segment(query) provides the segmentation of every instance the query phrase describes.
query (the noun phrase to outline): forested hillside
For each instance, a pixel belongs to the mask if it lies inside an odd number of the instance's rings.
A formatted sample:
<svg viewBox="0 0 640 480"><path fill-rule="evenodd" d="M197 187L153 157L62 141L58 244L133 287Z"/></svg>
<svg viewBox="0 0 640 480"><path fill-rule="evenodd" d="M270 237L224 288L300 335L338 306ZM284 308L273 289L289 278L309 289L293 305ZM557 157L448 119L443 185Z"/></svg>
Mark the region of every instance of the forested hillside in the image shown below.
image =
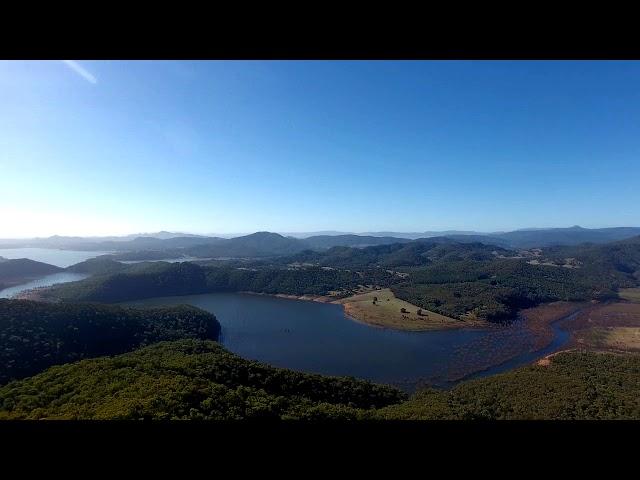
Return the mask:
<svg viewBox="0 0 640 480"><path fill-rule="evenodd" d="M546 419L561 420L640 419L640 356L574 352L556 354L548 366L530 366L490 377L463 383L449 391L426 390L416 395L407 402L375 412L375 419L435 420L452 419L475 420L523 419L534 420Z"/></svg>
<svg viewBox="0 0 640 480"><path fill-rule="evenodd" d="M640 280L640 236L616 242L609 243L602 245L584 245L569 247L550 247L542 250L544 256L559 263L563 263L568 259L573 259L577 260L581 267L595 272L600 271L613 271L632 276Z"/></svg>
<svg viewBox="0 0 640 480"><path fill-rule="evenodd" d="M272 294L309 295L325 295L335 290L342 290L348 292L363 284L389 285L400 277L379 268L361 272L314 267L300 268L268 267L257 269L250 269L230 267L205 267L187 262L175 263L156 262L135 264L115 274L98 275L81 281L56 285L43 292L47 297L69 301L119 302L150 297L195 294L212 292L247 291Z"/></svg>
<svg viewBox="0 0 640 480"><path fill-rule="evenodd" d="M105 255L94 258L69 266L66 270L71 272L95 275L105 274L118 272L124 270L129 266L113 259L113 257L109 255Z"/></svg>
<svg viewBox="0 0 640 480"><path fill-rule="evenodd" d="M0 419L48 418L71 419L200 419L204 420L274 418L295 419L354 419L365 409L387 406L404 400L407 395L393 388L350 378L320 376L271 367L260 363L243 359L231 353L218 344L210 341L182 340L156 344L127 354L90 360L54 367L39 375L0 387Z"/></svg>
<svg viewBox="0 0 640 480"><path fill-rule="evenodd" d="M123 270L116 273L97 275L81 281L56 285L49 289L45 294L56 299L72 301L119 302L150 297L195 294L207 292L207 283L204 269L197 265L186 262L177 263L155 262L131 264Z"/></svg>
<svg viewBox="0 0 640 480"><path fill-rule="evenodd" d="M421 240L408 243L400 243L367 247L363 248L335 247L323 252L308 250L292 256L284 257L278 261L282 263L309 263L337 268L355 269L378 268L397 268L429 265L433 263L467 259L480 260L488 260L494 258L498 255L513 255L514 253L496 246L477 243L460 243L445 238L437 240Z"/></svg>
<svg viewBox="0 0 640 480"><path fill-rule="evenodd" d="M458 318L468 313L478 318L496 321L513 318L517 310L546 302L561 300L571 301L602 300L617 297L616 289L635 285L636 280L628 275L612 269L592 268L580 268L572 269L555 266L529 264L526 260L506 259L497 259L492 261L470 261L444 262L422 269L411 270L407 281L392 286L395 295L401 299L439 313Z"/></svg>
<svg viewBox="0 0 640 480"><path fill-rule="evenodd" d="M640 356L624 355L572 352L557 354L547 366L528 366L507 373L462 383L449 391L426 389L407 399L405 394L393 388L350 378L313 375L275 368L235 356L213 341L181 340L156 344L122 355L92 359L50 368L43 373L0 387L0 419L156 419L235 420L268 418L314 420L322 419L357 420L478 420L521 419L573 420L592 419L640 419Z"/></svg>
<svg viewBox="0 0 640 480"><path fill-rule="evenodd" d="M576 226L566 228L530 229L519 230L497 234L493 234L492 236L506 242L511 246L515 248L526 248L541 247L559 245L577 245L585 243L604 243L626 239L635 236L640 235L640 227L619 227L595 229L589 229Z"/></svg>
<svg viewBox="0 0 640 480"><path fill-rule="evenodd" d="M220 325L212 314L190 306L183 306L147 309L136 309L94 304L59 304L43 303L24 300L10 300L0 299L0 385L10 380L32 375L50 366L98 356L118 354L159 341L185 338L218 339Z"/></svg>

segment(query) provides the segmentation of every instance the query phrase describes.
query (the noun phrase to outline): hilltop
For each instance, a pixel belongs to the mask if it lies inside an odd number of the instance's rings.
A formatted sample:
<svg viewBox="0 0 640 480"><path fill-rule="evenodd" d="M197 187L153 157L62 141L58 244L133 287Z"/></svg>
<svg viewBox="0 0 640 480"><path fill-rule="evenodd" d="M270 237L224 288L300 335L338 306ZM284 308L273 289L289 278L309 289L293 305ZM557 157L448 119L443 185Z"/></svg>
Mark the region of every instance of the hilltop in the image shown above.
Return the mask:
<svg viewBox="0 0 640 480"><path fill-rule="evenodd" d="M122 353L154 342L184 338L217 339L220 331L220 325L213 314L188 306L147 309L137 309L95 304L56 304L19 300L0 299L0 366L0 385L10 380L35 374L52 365L76 361L81 359Z"/></svg>

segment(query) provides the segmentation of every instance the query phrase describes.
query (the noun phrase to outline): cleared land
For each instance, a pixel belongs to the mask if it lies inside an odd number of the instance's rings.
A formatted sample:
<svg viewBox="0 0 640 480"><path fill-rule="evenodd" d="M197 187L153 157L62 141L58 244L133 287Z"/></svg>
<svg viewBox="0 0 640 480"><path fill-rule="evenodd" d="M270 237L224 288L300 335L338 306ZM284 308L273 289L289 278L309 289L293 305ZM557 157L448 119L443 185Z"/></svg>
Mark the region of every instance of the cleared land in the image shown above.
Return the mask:
<svg viewBox="0 0 640 480"><path fill-rule="evenodd" d="M640 287L638 288L633 288L621 289L619 293L619 296L624 299L629 301L634 302L640 303Z"/></svg>
<svg viewBox="0 0 640 480"><path fill-rule="evenodd" d="M640 303L610 303L612 304L597 305L584 310L574 319L567 323L567 328L572 332L571 346L599 350L628 351L640 351Z"/></svg>
<svg viewBox="0 0 640 480"><path fill-rule="evenodd" d="M400 330L419 331L469 327L481 325L482 322L463 321L444 316L437 313L425 310L412 304L397 298L390 289L381 289L359 294L333 302L344 305L345 311L350 317L371 325ZM417 315L418 310L421 310L421 315ZM377 296L377 302L373 302Z"/></svg>
<svg viewBox="0 0 640 480"><path fill-rule="evenodd" d="M606 331L605 341L608 346L615 349L628 350L632 350L636 351L640 350L640 327L620 327L611 329Z"/></svg>
<svg viewBox="0 0 640 480"><path fill-rule="evenodd" d="M631 351L640 351L640 327L611 327L609 328L597 327L590 330L582 332L580 336L581 344L586 347L598 350Z"/></svg>

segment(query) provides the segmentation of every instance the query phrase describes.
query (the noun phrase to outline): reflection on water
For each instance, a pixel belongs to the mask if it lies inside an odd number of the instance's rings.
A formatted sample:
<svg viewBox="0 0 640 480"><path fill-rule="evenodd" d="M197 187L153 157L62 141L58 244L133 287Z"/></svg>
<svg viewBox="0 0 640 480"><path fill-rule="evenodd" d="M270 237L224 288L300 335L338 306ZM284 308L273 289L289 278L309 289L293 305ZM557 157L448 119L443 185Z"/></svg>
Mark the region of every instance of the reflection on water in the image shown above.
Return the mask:
<svg viewBox="0 0 640 480"><path fill-rule="evenodd" d="M89 276L85 274L66 272L61 272L53 274L19 285L0 290L0 298L11 298L18 294L32 289L54 285L54 284L70 282L84 279Z"/></svg>
<svg viewBox="0 0 640 480"><path fill-rule="evenodd" d="M504 348L507 359L529 351L533 343L530 338L531 333L519 326L481 330L453 330L422 332L406 332L375 328L353 321L346 317L340 305L318 303L247 294L217 293L200 295L151 299L127 303L136 306L150 306L186 303L214 313L222 326L221 342L230 350L246 358L262 361L275 366L331 375L347 375L395 385L411 391L419 384L425 383L447 386L450 380L505 361L505 355L495 355Z"/></svg>

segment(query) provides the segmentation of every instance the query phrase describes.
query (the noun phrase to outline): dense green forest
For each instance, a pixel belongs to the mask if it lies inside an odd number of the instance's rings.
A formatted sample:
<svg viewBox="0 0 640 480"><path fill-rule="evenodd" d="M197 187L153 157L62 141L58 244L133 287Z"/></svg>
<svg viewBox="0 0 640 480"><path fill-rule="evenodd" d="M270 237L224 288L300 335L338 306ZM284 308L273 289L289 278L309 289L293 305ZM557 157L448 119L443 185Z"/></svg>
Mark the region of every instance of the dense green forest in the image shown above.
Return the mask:
<svg viewBox="0 0 640 480"><path fill-rule="evenodd" d="M205 270L200 266L187 262L176 263L156 262L145 262L131 265L120 271L115 273L96 275L81 281L55 285L44 294L48 296L68 301L117 302L159 296L183 295L204 293L208 291Z"/></svg>
<svg viewBox="0 0 640 480"><path fill-rule="evenodd" d="M573 419L640 419L640 356L578 352L567 352L556 355L549 366L528 366L506 373L462 383L450 390L424 389L407 400L405 394L393 388L345 377L329 377L302 373L272 367L235 356L213 341L180 340L159 343L117 356L92 359L50 368L43 373L0 387L0 419L195 419L199 420L244 419L428 420Z"/></svg>
<svg viewBox="0 0 640 480"><path fill-rule="evenodd" d="M50 297L67 301L119 302L150 297L195 294L224 291L248 291L273 294L310 295L323 295L335 290L343 290L347 293L355 289L361 284L390 285L399 278L392 273L379 269L362 272L315 267L299 268L289 268L280 266L251 269L231 267L206 267L187 262L176 263L155 262L134 264L116 273L97 275L81 281L56 285L48 289L44 294Z"/></svg>
<svg viewBox="0 0 640 480"><path fill-rule="evenodd" d="M211 291L249 291L272 294L278 293L296 295L324 295L336 290L344 290L346 294L364 284L388 286L398 278L392 273L378 269L373 269L362 272L314 267L305 268L266 268L260 269L206 268L207 288Z"/></svg>
<svg viewBox="0 0 640 480"><path fill-rule="evenodd" d="M560 247L551 247L543 249L543 255L553 261L561 262L568 258L573 258L577 260L583 269L595 271L613 271L633 276L636 279L640 280L640 237L633 237L633 238L601 245L587 245Z"/></svg>
<svg viewBox="0 0 640 480"><path fill-rule="evenodd" d="M185 338L218 339L220 326L214 315L191 306L185 306L145 309L124 308L117 306L90 304L54 304L20 300L0 300L0 385L10 380L32 375L50 366L98 356L118 354L159 341Z"/></svg>
<svg viewBox="0 0 640 480"><path fill-rule="evenodd" d="M84 419L250 419L263 418L306 419L354 419L366 409L383 407L403 401L407 396L397 389L350 378L320 376L271 367L257 362L243 359L211 341L182 340L160 343L118 356L93 359L51 368L36 376L0 387L0 419L49 418Z"/></svg>
<svg viewBox="0 0 640 480"><path fill-rule="evenodd" d="M513 318L517 310L533 306L540 303L560 300L577 301L596 299L601 300L617 297L616 289L635 285L637 280L624 273L612 269L594 268L580 268L572 269L555 266L529 264L525 260L509 259L498 259L491 261L471 261L445 262L421 269L413 269L406 281L391 287L397 297L429 310L457 318L469 312L479 318L495 321Z"/></svg>
<svg viewBox="0 0 640 480"><path fill-rule="evenodd" d="M462 383L449 391L441 391L430 389L422 391L406 402L376 411L372 418L416 420L434 420L452 419L475 420L519 419L598 420L640 419L640 356L577 352L568 352L556 355L549 366L530 366L494 376Z"/></svg>
<svg viewBox="0 0 640 480"><path fill-rule="evenodd" d="M513 252L495 246L478 243L459 243L443 238L436 240L415 241L408 243L400 243L367 247L363 248L335 247L323 252L306 250L295 255L283 257L277 261L284 263L308 263L336 268L357 269L384 268L392 268L397 269L402 267L425 266L435 263L468 259L473 260L491 260L499 254L504 255L513 255Z"/></svg>

